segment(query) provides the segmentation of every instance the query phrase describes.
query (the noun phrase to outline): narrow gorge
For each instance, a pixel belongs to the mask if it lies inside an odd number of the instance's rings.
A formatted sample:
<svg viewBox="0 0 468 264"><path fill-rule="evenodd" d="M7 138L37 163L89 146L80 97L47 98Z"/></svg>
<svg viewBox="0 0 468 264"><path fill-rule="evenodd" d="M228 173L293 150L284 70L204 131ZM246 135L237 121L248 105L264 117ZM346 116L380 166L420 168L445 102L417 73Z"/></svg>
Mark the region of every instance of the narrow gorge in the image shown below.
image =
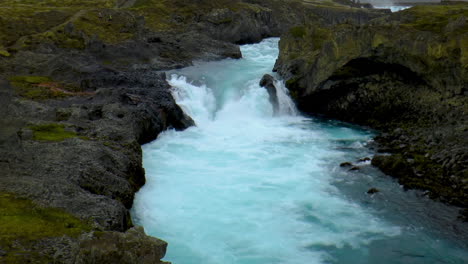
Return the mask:
<svg viewBox="0 0 468 264"><path fill-rule="evenodd" d="M136 196L132 218L149 233L170 242L166 260L176 263L257 263L261 264L280 263L296 264L307 263L359 263L463 263L468 257L465 241L468 237L461 223L447 229L447 219L456 218L457 210L432 202L420 192L406 192L394 181L371 166L370 159L375 153L369 149L374 131L331 120L309 117L299 114L285 93L285 88L281 81L275 82L279 103L279 112L275 115L266 89L258 85L263 74L270 74L278 53L277 44L280 39L267 39L258 44L241 46L243 59L204 63L166 73L177 103L194 119L196 126L183 131L168 131L161 134L157 140L144 146L143 151L147 182ZM351 161L355 165L345 166L345 161ZM372 195L371 188L381 191Z"/></svg>

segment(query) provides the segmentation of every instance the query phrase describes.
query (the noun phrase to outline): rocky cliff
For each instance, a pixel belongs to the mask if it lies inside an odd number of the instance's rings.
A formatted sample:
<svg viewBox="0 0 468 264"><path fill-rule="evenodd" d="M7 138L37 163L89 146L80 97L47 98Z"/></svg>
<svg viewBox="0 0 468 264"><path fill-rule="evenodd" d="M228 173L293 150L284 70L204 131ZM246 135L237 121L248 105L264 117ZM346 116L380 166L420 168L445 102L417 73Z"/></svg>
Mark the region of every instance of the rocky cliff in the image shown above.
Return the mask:
<svg viewBox="0 0 468 264"><path fill-rule="evenodd" d="M465 2L435 6L419 6L362 24L344 23L332 26L309 24L292 28L280 41L280 55L274 68L287 80L287 85L302 111L323 115L376 128L384 132L375 139L380 145L380 150L387 154L376 156L372 162L386 173L398 178L399 182L408 188L426 189L429 196L466 209L468 205L468 24L468 6Z"/></svg>
<svg viewBox="0 0 468 264"><path fill-rule="evenodd" d="M347 21L362 23L382 15L386 12L352 8L327 1L271 0L267 1L189 0L72 0L57 1L5 0L0 2L0 130L0 263L159 263L165 252L167 244L157 239L147 237L142 229L133 227L129 213L135 193L145 182L140 145L155 139L160 132L168 128L183 129L194 124L175 103L161 70L183 67L189 65L195 60L209 60L242 57L236 44L254 42L270 36L278 36L293 26L314 21L321 24L331 24Z"/></svg>

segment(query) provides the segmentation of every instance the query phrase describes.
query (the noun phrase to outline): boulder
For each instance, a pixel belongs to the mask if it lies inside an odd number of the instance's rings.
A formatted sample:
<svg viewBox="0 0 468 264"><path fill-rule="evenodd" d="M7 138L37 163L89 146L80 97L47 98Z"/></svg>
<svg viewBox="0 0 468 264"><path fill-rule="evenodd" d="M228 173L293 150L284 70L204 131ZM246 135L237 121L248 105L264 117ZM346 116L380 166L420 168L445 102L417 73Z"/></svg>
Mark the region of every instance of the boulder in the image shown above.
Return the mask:
<svg viewBox="0 0 468 264"><path fill-rule="evenodd" d="M265 74L262 78L259 84L260 86L265 88L267 91L269 96L269 100L273 107L273 113L274 115L278 114L279 109L279 105L276 88L274 84L275 80L274 77L268 74Z"/></svg>
<svg viewBox="0 0 468 264"><path fill-rule="evenodd" d="M168 263L160 261L166 254L167 243L159 239L147 236L142 227L135 227L128 230L124 233L118 232L103 232L95 234L93 237L84 239L80 241L77 257L73 264L84 264L93 263L112 264L116 263L129 264L149 264Z"/></svg>

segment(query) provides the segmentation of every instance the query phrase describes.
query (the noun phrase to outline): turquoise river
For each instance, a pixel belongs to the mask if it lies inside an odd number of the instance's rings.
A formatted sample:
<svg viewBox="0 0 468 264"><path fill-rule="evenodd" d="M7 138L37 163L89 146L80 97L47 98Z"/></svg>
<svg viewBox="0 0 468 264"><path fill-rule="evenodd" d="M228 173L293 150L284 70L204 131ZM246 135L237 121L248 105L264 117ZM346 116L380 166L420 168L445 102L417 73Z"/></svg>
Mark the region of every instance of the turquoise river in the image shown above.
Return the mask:
<svg viewBox="0 0 468 264"><path fill-rule="evenodd" d="M143 147L147 184L137 193L132 213L136 224L144 226L147 233L166 240L169 244L166 260L176 264L314 264L325 263L362 264L396 264L468 263L467 226L455 221L457 210L432 201L425 197L423 192L405 191L396 181L373 168L368 161L358 161L374 155L371 145L374 131L331 120L298 114L281 81L275 82L280 104L280 113L274 116L267 91L257 84L265 73L270 74L278 54L278 39L272 38L257 44L240 46L244 58L237 60L229 59L213 62L200 62L190 67L166 73L176 101L198 124L184 131L169 130L159 135L158 139ZM361 169L351 171L338 165L347 161L355 163ZM371 195L366 191L375 187L381 191Z"/></svg>

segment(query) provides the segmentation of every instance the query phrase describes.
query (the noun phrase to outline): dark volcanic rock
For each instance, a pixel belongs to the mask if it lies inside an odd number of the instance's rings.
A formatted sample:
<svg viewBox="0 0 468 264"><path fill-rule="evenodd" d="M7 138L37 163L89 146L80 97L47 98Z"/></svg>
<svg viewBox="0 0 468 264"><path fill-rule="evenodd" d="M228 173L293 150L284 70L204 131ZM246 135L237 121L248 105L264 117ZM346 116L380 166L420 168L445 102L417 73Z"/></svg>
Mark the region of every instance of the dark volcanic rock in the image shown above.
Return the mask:
<svg viewBox="0 0 468 264"><path fill-rule="evenodd" d="M259 84L260 86L265 88L267 91L269 95L269 100L273 107L273 112L275 116L278 113L279 109L279 105L276 88L274 84L275 79L274 78L274 77L268 74L265 74L262 78Z"/></svg>
<svg viewBox="0 0 468 264"><path fill-rule="evenodd" d="M5 140L2 149L2 159L9 166L3 170L1 190L16 193L45 205L64 208L71 213L85 219L93 219L99 227L104 229L125 231L129 226L130 221L128 210L132 204L134 194L144 183L144 172L141 166L141 151L139 145L155 139L160 132L170 127L182 129L194 124L175 103L169 91L169 85L157 73L150 76L132 74L133 85L123 82L121 87L105 88L98 89L93 95L46 103L12 100L6 104L17 126L7 126L12 130ZM77 136L63 141L40 141L24 138L23 134L28 130L27 124L45 124L48 123L61 124L75 132Z"/></svg>
<svg viewBox="0 0 468 264"><path fill-rule="evenodd" d="M19 99L13 96L15 90L5 81L1 81L1 107L5 116L1 119L2 131L0 135L0 168L1 172L0 192L14 193L21 197L30 199L41 205L62 208L69 213L91 223L93 227L102 230L124 231L133 225L128 211L132 206L134 194L145 182L144 171L141 163L142 155L140 145L155 139L160 132L169 128L182 129L194 124L175 103L169 91L170 87L159 73L133 73L118 75L111 80L96 80L102 87L94 92L80 96L76 96L60 100L34 101ZM59 132L46 130L46 135L40 134L38 128L46 128L51 125L58 127L64 127L72 137L61 139ZM67 247L71 247L77 240L70 240ZM115 84L106 88L106 83Z"/></svg>
<svg viewBox="0 0 468 264"><path fill-rule="evenodd" d="M354 165L350 162L344 162L340 164L340 167L350 167Z"/></svg>
<svg viewBox="0 0 468 264"><path fill-rule="evenodd" d="M100 263L104 264L125 263L157 264L166 262L159 261L166 253L167 244L166 242L146 235L141 227L136 228L132 228L124 233L118 232L106 232L98 234L91 238L86 238L80 241L79 251L74 262L76 264Z"/></svg>

